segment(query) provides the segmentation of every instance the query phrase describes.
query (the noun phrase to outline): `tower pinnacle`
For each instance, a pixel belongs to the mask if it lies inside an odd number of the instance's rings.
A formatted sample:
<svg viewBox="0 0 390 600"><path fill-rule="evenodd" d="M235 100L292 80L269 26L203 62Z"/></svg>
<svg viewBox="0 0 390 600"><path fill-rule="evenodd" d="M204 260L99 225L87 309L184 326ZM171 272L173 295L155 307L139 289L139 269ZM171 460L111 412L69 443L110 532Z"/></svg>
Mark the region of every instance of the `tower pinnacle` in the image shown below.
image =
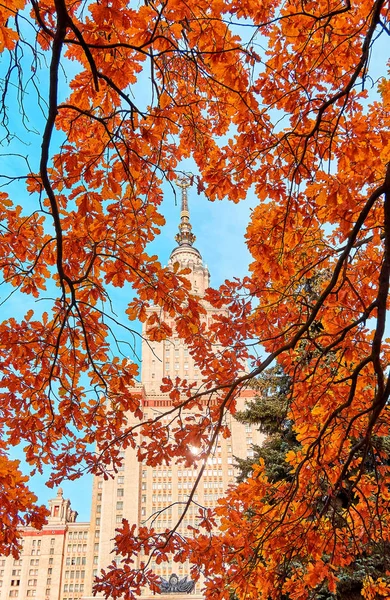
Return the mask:
<svg viewBox="0 0 390 600"><path fill-rule="evenodd" d="M182 192L181 199L181 208L179 228L179 232L175 237L177 245L171 253L168 264L173 267L175 263L179 263L180 268L191 270L186 276L190 281L193 293L202 297L209 286L210 275L207 266L204 265L201 254L193 245L195 241L195 236L192 232L192 227L190 222L188 204L187 190L192 184L192 178L184 175L176 184L180 187Z"/></svg>
<svg viewBox="0 0 390 600"><path fill-rule="evenodd" d="M181 208L179 229L179 233L175 236L175 240L179 246L192 246L195 241L196 237L192 232L192 228L189 217L188 200L187 192L187 188L191 186L192 182L189 177L183 176L185 177L180 178L177 184L182 190L181 203Z"/></svg>

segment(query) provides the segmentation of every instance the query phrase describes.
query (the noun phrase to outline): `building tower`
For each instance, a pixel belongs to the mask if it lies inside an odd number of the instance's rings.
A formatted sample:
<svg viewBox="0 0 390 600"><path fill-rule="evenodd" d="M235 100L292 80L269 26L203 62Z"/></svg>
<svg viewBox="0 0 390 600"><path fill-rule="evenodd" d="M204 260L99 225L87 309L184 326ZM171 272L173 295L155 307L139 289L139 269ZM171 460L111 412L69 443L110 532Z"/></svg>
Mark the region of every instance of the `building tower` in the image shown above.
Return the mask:
<svg viewBox="0 0 390 600"><path fill-rule="evenodd" d="M164 466L148 467L138 462L135 451L129 447L121 453L123 462L118 472L112 478L94 477L90 530L92 554L88 562L86 576L86 598L92 598L93 579L116 558L112 553L115 531L125 517L130 523L141 524L158 511L160 515L154 522L154 529L163 531L176 525L198 472L196 468L185 468L179 464ZM168 394L159 391L163 377L178 377L201 382L201 375L186 346L175 334L169 339L159 342L147 340L146 325L143 329L141 381L140 388L144 420L158 417L168 424L169 418L164 416L173 406ZM229 416L230 438L220 440L212 457L210 457L194 499L203 506L212 507L230 484L235 482L234 455L245 459L252 451L252 445L261 443L261 434L247 425L241 424ZM202 299L210 281L210 275L200 253L194 246L195 239L190 221L187 192L189 185L188 179L182 179L178 184L181 189L181 207L179 231L175 238L177 245L171 253L168 264L173 267L178 261L180 268L188 268L192 292ZM179 598L180 592L175 582L189 575L188 565L162 563L158 565L152 562L151 567L155 573L171 584L162 589L162 596ZM185 535L188 525L195 525L197 508L190 506L178 530ZM205 321L210 324L216 311L207 302L202 301L206 310ZM199 581L190 591L198 598L202 598L201 589L202 585ZM246 400L243 392L242 406ZM247 396L253 396L249 390Z"/></svg>

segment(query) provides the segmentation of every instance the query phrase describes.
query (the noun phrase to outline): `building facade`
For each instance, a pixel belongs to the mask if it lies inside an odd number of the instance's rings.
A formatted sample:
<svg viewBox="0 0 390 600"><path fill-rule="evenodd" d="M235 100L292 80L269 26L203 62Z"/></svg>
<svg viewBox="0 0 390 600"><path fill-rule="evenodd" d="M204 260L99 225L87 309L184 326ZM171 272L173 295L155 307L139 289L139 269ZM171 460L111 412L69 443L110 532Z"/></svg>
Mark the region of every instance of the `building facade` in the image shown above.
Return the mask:
<svg viewBox="0 0 390 600"><path fill-rule="evenodd" d="M11 556L7 557L0 557L0 599L16 598L26 600L33 598L37 600L54 600L65 599L79 600L84 594L86 579L86 567L88 558L91 554L90 547L89 523L76 523L77 514L71 508L70 501L63 498L63 493L60 487L56 497L49 501L50 514L47 524L39 531L30 527L22 527L22 551L19 559L15 559Z"/></svg>
<svg viewBox="0 0 390 600"><path fill-rule="evenodd" d="M174 526L182 514L200 467L185 468L181 463L149 467L138 462L135 450L130 447L122 451L122 463L118 471L109 478L95 477L93 483L91 517L90 523L77 523L68 501L63 499L61 490L50 504L51 513L46 527L40 532L27 528L23 530L24 542L20 565L10 558L4 560L0 572L0 599L16 597L25 600L35 596L38 600L91 600L94 578L112 562L115 531L125 518L131 523L142 524L155 514L153 525L158 532ZM174 335L170 339L159 342L149 341L145 328L143 332L141 381L137 390L142 399L143 416L145 420L159 417L163 424L169 425L172 402L168 395L161 392L160 387L163 377L178 377L201 384L201 374L182 339ZM231 438L218 440L192 500L205 507L213 507L229 485L235 482L234 456L244 458L251 454L253 444L261 444L261 434L250 426L241 424L230 416L227 423L231 431ZM205 291L209 287L210 275L200 253L193 245L195 240L190 223L187 198L187 183L183 180L181 214L176 246L172 252L169 261L171 266L178 262L181 268L188 268L192 291L202 299ZM202 581L186 587L179 586L186 576L189 581L189 565L178 563L164 563L159 565L152 561L151 568L165 582L162 588L164 598L171 596L177 599L189 592L197 598L201 598ZM185 535L190 525L195 526L198 509L195 504L189 506L178 532ZM202 301L207 313L204 317L206 326L211 323L216 312L207 302ZM243 408L246 400L254 394L248 390L242 392L239 402Z"/></svg>

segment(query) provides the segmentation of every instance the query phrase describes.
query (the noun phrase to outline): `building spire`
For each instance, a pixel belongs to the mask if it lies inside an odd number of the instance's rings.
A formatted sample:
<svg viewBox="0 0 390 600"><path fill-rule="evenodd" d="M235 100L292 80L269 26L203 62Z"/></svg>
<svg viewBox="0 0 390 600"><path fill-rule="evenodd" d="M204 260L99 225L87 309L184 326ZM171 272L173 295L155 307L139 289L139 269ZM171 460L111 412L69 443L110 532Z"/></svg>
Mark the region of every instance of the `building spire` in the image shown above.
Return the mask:
<svg viewBox="0 0 390 600"><path fill-rule="evenodd" d="M179 233L174 237L179 246L192 246L196 238L192 231L192 227L189 218L188 199L187 192L187 188L192 185L192 178L186 177L188 176L183 176L178 180L177 185L181 188L182 192L181 201L181 208L179 229Z"/></svg>

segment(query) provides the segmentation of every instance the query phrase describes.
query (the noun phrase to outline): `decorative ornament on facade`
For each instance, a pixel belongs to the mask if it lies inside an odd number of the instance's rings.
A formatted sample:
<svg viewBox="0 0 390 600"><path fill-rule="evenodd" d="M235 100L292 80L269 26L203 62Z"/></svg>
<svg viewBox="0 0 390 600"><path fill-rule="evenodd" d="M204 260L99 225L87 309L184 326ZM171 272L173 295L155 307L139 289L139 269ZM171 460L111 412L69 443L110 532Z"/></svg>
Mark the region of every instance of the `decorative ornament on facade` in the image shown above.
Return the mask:
<svg viewBox="0 0 390 600"><path fill-rule="evenodd" d="M188 594L192 592L195 586L195 582L191 580L188 580L187 576L180 580L176 574L172 573L168 581L162 578L161 577L160 590L161 594L178 593L186 593Z"/></svg>

